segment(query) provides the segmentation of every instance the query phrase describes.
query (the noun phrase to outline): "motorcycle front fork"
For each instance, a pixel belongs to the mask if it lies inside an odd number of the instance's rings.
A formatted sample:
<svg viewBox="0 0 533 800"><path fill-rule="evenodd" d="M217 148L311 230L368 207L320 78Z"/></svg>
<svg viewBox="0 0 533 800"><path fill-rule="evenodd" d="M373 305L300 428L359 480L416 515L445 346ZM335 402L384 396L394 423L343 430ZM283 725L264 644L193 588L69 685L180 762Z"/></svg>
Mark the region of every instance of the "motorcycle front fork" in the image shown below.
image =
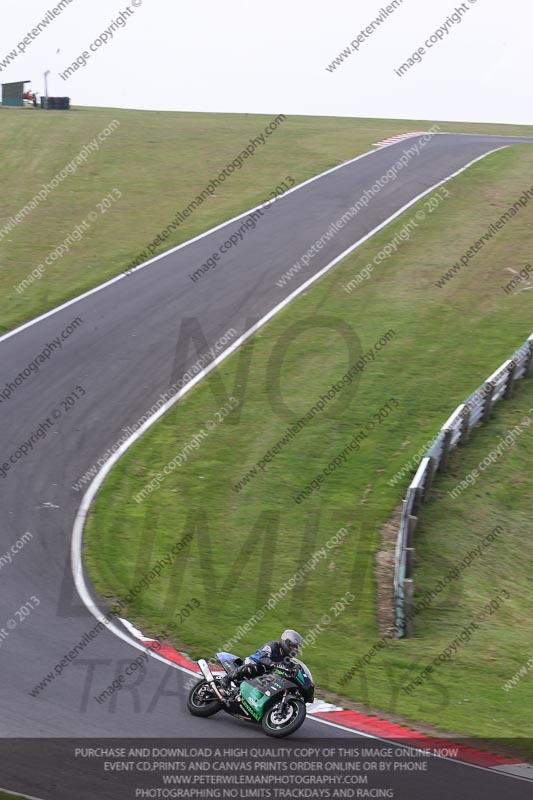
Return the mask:
<svg viewBox="0 0 533 800"><path fill-rule="evenodd" d="M288 690L285 690L285 691L281 700L279 709L281 714L285 711L286 699L288 694Z"/></svg>

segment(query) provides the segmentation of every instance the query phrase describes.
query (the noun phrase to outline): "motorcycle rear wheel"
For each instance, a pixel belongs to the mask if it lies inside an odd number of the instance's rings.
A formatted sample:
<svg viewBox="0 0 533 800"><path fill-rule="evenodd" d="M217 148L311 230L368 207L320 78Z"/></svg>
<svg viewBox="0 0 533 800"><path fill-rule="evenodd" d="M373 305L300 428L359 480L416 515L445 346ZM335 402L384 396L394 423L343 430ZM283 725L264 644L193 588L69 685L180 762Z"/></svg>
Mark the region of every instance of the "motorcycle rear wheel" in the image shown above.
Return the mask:
<svg viewBox="0 0 533 800"><path fill-rule="evenodd" d="M291 697L285 701L285 710L283 714L280 714L280 703L274 704L265 714L261 722L264 732L268 735L277 738L281 738L289 735L296 731L303 723L306 717L306 708L304 703L295 697Z"/></svg>
<svg viewBox="0 0 533 800"><path fill-rule="evenodd" d="M219 711L222 707L220 702L213 693L206 680L201 680L190 690L187 700L187 706L188 710L192 715L200 717L208 717L213 715Z"/></svg>

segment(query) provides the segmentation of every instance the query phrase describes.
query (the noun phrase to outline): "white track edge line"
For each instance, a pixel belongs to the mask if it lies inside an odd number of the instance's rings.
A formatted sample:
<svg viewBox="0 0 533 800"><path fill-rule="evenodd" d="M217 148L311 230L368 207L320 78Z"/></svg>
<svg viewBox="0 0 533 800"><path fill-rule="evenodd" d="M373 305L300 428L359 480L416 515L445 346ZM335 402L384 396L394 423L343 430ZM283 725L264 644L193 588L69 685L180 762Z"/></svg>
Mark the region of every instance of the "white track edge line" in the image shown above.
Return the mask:
<svg viewBox="0 0 533 800"><path fill-rule="evenodd" d="M194 237L159 254L130 270L128 274L124 272L60 305L0 336L0 343L59 312L119 281L128 278L130 274L140 270L173 253L223 228L264 207L267 203L262 203ZM269 206L279 201L290 194L338 170L346 167L366 157L380 153L384 148L378 148L366 152L310 178L286 191L283 195L268 201ZM430 135L469 136L504 138L494 134L476 134L472 133L458 134L441 131ZM510 146L510 143L490 152Z"/></svg>
<svg viewBox="0 0 533 800"><path fill-rule="evenodd" d="M71 567L75 586L82 601L91 614L100 622L104 623L113 633L139 650L146 652L154 658L185 672L190 672L186 668L169 661L143 645L107 620L94 603L85 580L82 553L84 526L91 503L108 474L124 453L162 416L201 380L221 363L255 332L265 325L271 318L325 274L343 258L365 242L372 236L433 190L465 171L472 165L507 146L505 145L482 155L419 195L364 237L345 251L295 290L243 334L205 369L196 376L148 420L113 454L93 480L82 500L74 522L71 543Z"/></svg>
<svg viewBox="0 0 533 800"><path fill-rule="evenodd" d="M0 788L0 792L18 798L25 798L25 800L44 800L41 798L39 798L25 794L22 792L13 791L2 788Z"/></svg>
<svg viewBox="0 0 533 800"><path fill-rule="evenodd" d="M106 288L121 280L126 279L132 274L181 249L190 245L264 207L267 202L256 206L211 228L206 231L159 254L126 272L122 273L68 301L0 336L0 343L45 319ZM380 151L371 150L329 169L310 178L269 201L267 205L272 205L286 196L338 170L346 167L368 156L375 154Z"/></svg>

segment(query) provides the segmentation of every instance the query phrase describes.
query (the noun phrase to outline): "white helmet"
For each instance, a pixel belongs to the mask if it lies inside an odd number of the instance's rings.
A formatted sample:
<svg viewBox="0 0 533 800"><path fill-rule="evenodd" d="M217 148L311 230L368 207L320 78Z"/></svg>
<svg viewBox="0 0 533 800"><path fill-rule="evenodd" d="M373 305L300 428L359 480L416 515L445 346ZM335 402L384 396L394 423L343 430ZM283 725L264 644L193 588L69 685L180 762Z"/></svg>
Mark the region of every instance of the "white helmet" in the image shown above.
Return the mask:
<svg viewBox="0 0 533 800"><path fill-rule="evenodd" d="M299 650L303 642L301 635L292 629L287 629L282 634L280 638L280 646L285 656L295 657L298 656Z"/></svg>

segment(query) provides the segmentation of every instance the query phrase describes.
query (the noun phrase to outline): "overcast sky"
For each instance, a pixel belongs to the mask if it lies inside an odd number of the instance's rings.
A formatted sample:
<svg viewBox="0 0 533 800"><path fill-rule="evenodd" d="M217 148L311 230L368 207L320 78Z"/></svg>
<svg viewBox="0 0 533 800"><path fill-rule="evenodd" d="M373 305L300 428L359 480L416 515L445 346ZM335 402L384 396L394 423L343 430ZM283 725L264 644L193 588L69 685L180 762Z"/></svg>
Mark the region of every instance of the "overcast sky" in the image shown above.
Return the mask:
<svg viewBox="0 0 533 800"><path fill-rule="evenodd" d="M429 119L533 124L532 0L395 0L397 7L372 34L361 38L357 52L353 52L332 72L325 68L390 4L385 0L273 0L260 4L247 0L201 0L191 3L174 0L130 0L129 6L119 0L73 0L36 38L22 41L60 0L2 0L0 32L0 82L30 79L34 90L44 93L43 71L50 69L49 94L70 97L73 104L143 109L353 116L384 118ZM59 76L85 51L91 57L65 81ZM421 61L411 61L401 77L395 72L422 46ZM123 11L124 26L108 29ZM108 44L93 44L107 29ZM13 49L18 56L5 66L1 64ZM460 22L449 19L461 7Z"/></svg>

